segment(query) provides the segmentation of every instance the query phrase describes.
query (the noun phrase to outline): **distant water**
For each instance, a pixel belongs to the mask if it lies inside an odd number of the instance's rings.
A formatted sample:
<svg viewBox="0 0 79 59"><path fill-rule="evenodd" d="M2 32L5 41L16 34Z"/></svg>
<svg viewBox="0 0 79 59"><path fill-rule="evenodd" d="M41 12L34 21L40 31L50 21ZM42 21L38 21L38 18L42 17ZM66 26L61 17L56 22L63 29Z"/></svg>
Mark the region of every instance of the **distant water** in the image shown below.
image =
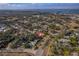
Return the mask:
<svg viewBox="0 0 79 59"><path fill-rule="evenodd" d="M48 9L44 10L39 10L37 11L46 12L59 14L79 14L79 9Z"/></svg>
<svg viewBox="0 0 79 59"><path fill-rule="evenodd" d="M34 14L42 14L40 13L45 14L49 14L47 13L51 14L49 13L54 14L52 13L57 14L79 14L79 9L30 9L28 10L0 10L0 15L27 15L31 14L29 15Z"/></svg>

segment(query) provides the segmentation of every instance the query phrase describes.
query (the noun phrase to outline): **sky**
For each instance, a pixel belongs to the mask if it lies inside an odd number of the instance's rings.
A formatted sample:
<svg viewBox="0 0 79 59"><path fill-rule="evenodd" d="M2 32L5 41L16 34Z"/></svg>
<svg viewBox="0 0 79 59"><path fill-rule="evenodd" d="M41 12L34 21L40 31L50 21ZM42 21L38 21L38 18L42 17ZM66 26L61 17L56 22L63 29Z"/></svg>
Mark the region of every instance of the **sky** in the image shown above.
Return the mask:
<svg viewBox="0 0 79 59"><path fill-rule="evenodd" d="M0 10L7 10L5 9L12 10L21 10L24 9L22 10L27 9L79 9L79 3L0 3Z"/></svg>

